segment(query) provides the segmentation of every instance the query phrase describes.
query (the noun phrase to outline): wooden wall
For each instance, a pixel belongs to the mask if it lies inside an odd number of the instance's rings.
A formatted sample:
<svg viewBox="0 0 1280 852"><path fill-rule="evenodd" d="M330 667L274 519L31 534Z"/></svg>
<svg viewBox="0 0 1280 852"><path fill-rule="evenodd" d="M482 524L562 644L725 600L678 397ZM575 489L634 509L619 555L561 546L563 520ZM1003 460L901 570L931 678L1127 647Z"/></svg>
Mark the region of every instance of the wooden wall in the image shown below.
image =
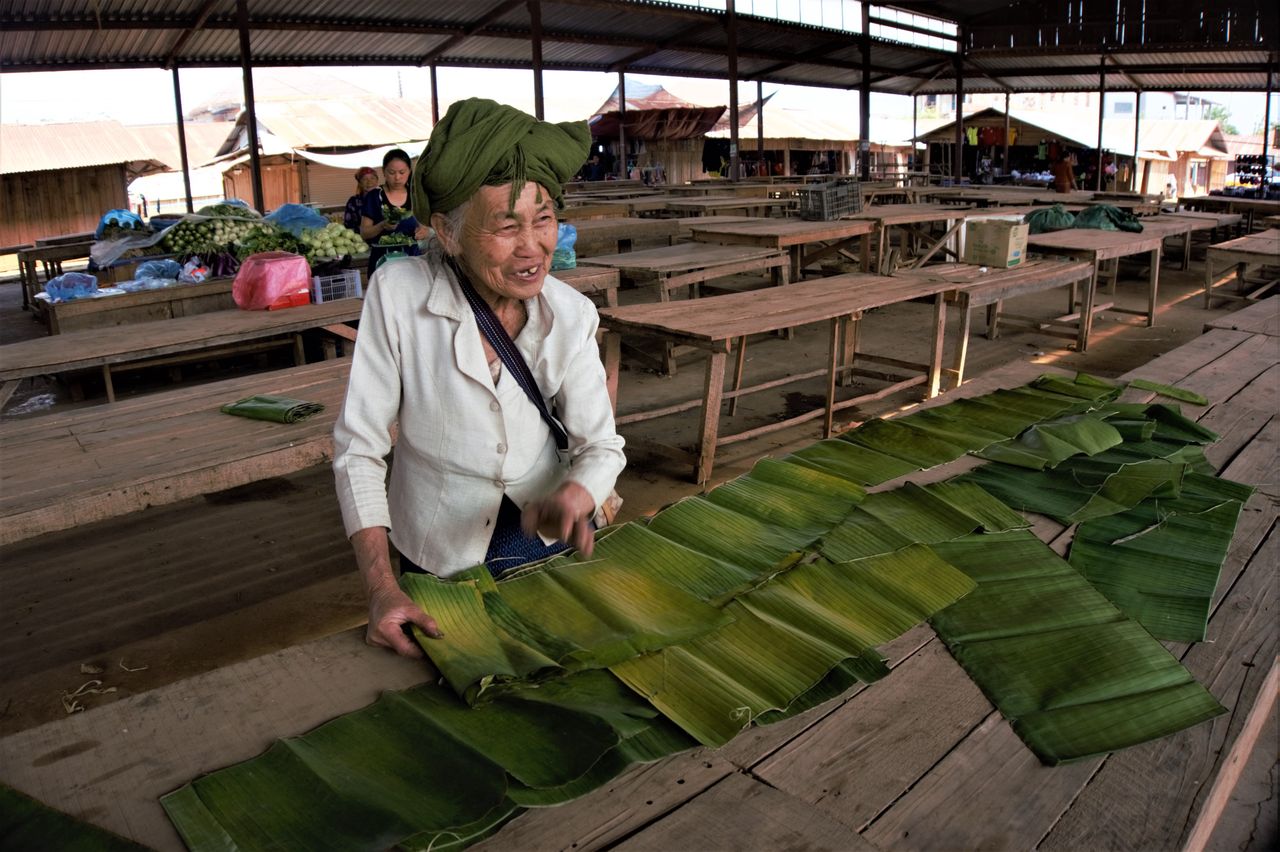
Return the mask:
<svg viewBox="0 0 1280 852"><path fill-rule="evenodd" d="M102 215L109 210L118 208L129 209L125 164L74 169L64 169L0 175L0 245L7 246L32 243L35 239L95 230Z"/></svg>
<svg viewBox="0 0 1280 852"><path fill-rule="evenodd" d="M262 213L266 214L285 203L298 203L303 197L299 164L281 160L273 163L264 158L262 169L263 208ZM223 176L225 198L238 198L253 206L253 192L250 166L246 163L226 171Z"/></svg>

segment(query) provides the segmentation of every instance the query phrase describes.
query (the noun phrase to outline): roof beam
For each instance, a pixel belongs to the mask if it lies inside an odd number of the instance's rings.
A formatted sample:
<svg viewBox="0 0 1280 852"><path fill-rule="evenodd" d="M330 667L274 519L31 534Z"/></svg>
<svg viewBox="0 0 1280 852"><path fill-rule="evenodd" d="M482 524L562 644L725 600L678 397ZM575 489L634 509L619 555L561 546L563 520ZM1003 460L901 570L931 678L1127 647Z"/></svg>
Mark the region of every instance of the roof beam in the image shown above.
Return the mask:
<svg viewBox="0 0 1280 852"><path fill-rule="evenodd" d="M966 57L965 63L968 67L976 71L994 82L1007 92L1013 91L1013 87L1006 81L997 76L984 67L979 63L972 60Z"/></svg>
<svg viewBox="0 0 1280 852"><path fill-rule="evenodd" d="M1103 63L1105 64L1109 62L1117 71L1120 77L1124 79L1134 90L1141 90L1144 88L1138 84L1115 59L1114 57L1108 54L1103 54Z"/></svg>
<svg viewBox="0 0 1280 852"><path fill-rule="evenodd" d="M419 66L429 64L450 48L483 31L491 24L516 7L521 5L525 0L505 0L480 18L463 31L451 37L424 55L419 60Z"/></svg>
<svg viewBox="0 0 1280 852"><path fill-rule="evenodd" d="M623 72L633 63L645 57L671 48L677 43L677 39L668 39L664 41L645 45L622 59L615 62L608 68L612 72ZM719 21L705 21L681 34L686 36L693 32L708 29L718 25Z"/></svg>
<svg viewBox="0 0 1280 852"><path fill-rule="evenodd" d="M180 52L192 35L205 25L214 7L218 4L221 0L207 0L198 11L192 24L181 33L172 46L168 55L164 62L163 67L168 70L173 68Z"/></svg>

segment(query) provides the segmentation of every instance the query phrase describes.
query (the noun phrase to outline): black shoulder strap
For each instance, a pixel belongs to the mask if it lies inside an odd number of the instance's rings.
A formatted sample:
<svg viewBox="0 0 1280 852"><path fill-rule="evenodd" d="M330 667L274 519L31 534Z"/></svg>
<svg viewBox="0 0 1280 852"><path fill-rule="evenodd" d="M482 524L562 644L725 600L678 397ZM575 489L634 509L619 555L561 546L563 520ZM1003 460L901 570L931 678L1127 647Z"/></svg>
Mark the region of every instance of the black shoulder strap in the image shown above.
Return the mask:
<svg viewBox="0 0 1280 852"><path fill-rule="evenodd" d="M525 392L551 430L558 449L566 450L568 446L567 434L562 426L552 415L548 409L531 371L510 336L488 304L475 290L462 270L450 256L448 262L456 277L463 293L473 310L478 326L512 376Z"/></svg>

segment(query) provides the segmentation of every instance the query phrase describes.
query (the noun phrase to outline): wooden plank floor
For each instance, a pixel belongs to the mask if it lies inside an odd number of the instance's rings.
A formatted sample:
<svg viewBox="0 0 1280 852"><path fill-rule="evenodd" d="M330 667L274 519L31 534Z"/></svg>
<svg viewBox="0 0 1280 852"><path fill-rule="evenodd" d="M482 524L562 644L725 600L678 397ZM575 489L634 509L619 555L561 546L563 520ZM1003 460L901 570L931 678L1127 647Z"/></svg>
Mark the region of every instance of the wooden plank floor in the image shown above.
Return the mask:
<svg viewBox="0 0 1280 852"><path fill-rule="evenodd" d="M1229 710L1228 714L1169 738L1101 758L1057 768L1042 767L924 625L883 647L893 674L778 725L748 731L720 750L696 749L626 773L612 783L564 807L526 812L478 848L486 850L740 848L858 849L862 848L1125 849L1174 848L1191 832L1276 654L1277 482L1277 351L1274 340L1245 332L1216 329L1136 371L1134 375L1202 390L1214 403L1185 409L1224 436L1209 454L1226 475L1260 489L1246 508L1222 574L1207 643L1170 647ZM276 737L297 734L372 700L380 689L406 687L429 677L423 666L362 645L359 631L350 631L224 668L0 739L0 779L49 803L160 849L181 848L156 799L198 774L256 755ZM1045 368L1019 362L974 380L934 404L1025 382ZM1038 518L1035 531L1061 552L1071 531ZM968 459L909 478L920 482L942 478L978 462Z"/></svg>

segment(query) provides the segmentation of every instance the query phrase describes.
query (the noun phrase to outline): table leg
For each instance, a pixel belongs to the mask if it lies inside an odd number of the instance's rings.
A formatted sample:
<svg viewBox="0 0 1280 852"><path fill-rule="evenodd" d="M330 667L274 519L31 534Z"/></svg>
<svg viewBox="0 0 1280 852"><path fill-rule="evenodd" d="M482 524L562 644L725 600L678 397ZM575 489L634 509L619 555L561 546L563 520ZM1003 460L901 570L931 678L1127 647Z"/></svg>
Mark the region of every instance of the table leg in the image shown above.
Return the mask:
<svg viewBox="0 0 1280 852"><path fill-rule="evenodd" d="M108 403L114 403L116 400L111 374L110 364L103 364L101 369L103 377Z"/></svg>
<svg viewBox="0 0 1280 852"><path fill-rule="evenodd" d="M1155 317L1159 278L1159 267L1161 260L1162 249L1158 246L1150 252L1150 261L1148 301L1147 321L1146 326L1152 328L1155 324Z"/></svg>
<svg viewBox="0 0 1280 852"><path fill-rule="evenodd" d="M870 273L871 237L871 233L861 236L860 255L861 272L865 273Z"/></svg>
<svg viewBox="0 0 1280 852"><path fill-rule="evenodd" d="M846 318L843 323L840 363L841 368L851 368L856 365L857 354L860 341L860 321L863 313L859 311ZM850 370L842 369L839 379L840 386L850 386L853 382L853 376Z"/></svg>
<svg viewBox="0 0 1280 852"><path fill-rule="evenodd" d="M935 293L934 318L934 331L931 343L928 371L928 387L926 399L931 399L939 394L941 380L941 364L944 345L946 312L946 303L943 292Z"/></svg>
<svg viewBox="0 0 1280 852"><path fill-rule="evenodd" d="M745 365L745 356L747 345L747 335L737 338L737 351L735 357L732 390L736 392L741 388ZM738 396L734 395L729 401L728 413L731 417L736 414Z"/></svg>
<svg viewBox="0 0 1280 852"><path fill-rule="evenodd" d="M840 364L841 354L841 327L844 319L840 317L833 317L830 321L830 332L829 351L825 409L823 425L823 438L828 438L832 435L834 410L836 379Z"/></svg>
<svg viewBox="0 0 1280 852"><path fill-rule="evenodd" d="M803 279L803 269L801 264L803 248L803 244L797 244L789 247L790 261L790 280L797 283Z"/></svg>
<svg viewBox="0 0 1280 852"><path fill-rule="evenodd" d="M1086 352L1087 348L1093 319L1093 309L1099 278L1100 262L1095 256L1093 263L1093 273L1085 283L1079 320L1077 347L1077 352Z"/></svg>
<svg viewBox="0 0 1280 852"><path fill-rule="evenodd" d="M718 423L723 395L723 385L727 356L726 352L711 352L707 362L704 395L703 419L700 427L696 460L694 470L695 481L699 484L704 484L710 479L718 436Z"/></svg>
<svg viewBox="0 0 1280 852"><path fill-rule="evenodd" d="M959 338L953 360L953 387L958 388L962 385L967 355L968 341L971 330L971 308L968 294L961 293L959 299L960 324L959 333ZM989 311L993 306L988 306L988 333L993 326Z"/></svg>
<svg viewBox="0 0 1280 852"><path fill-rule="evenodd" d="M986 325L987 323L986 336L988 340L996 340L999 336L999 320L1003 305L1003 300L999 300L987 306L986 315ZM1074 310L1074 285L1072 298L1073 304L1070 312ZM965 322L969 322L967 316Z"/></svg>
<svg viewBox="0 0 1280 852"><path fill-rule="evenodd" d="M1189 230L1184 234L1183 249L1183 254L1181 268L1182 272L1188 270L1190 257L1192 239L1192 234Z"/></svg>
<svg viewBox="0 0 1280 852"><path fill-rule="evenodd" d="M302 335L296 332L293 336L293 354L295 366L301 366L305 364L305 353Z"/></svg>
<svg viewBox="0 0 1280 852"><path fill-rule="evenodd" d="M1207 251L1205 261L1204 300L1204 307L1207 311L1211 307L1213 283L1213 255L1212 251Z"/></svg>
<svg viewBox="0 0 1280 852"><path fill-rule="evenodd" d="M603 342L603 357L606 376L606 387L613 411L616 416L616 408L619 370L620 366L620 347L621 335L612 331L605 331Z"/></svg>

